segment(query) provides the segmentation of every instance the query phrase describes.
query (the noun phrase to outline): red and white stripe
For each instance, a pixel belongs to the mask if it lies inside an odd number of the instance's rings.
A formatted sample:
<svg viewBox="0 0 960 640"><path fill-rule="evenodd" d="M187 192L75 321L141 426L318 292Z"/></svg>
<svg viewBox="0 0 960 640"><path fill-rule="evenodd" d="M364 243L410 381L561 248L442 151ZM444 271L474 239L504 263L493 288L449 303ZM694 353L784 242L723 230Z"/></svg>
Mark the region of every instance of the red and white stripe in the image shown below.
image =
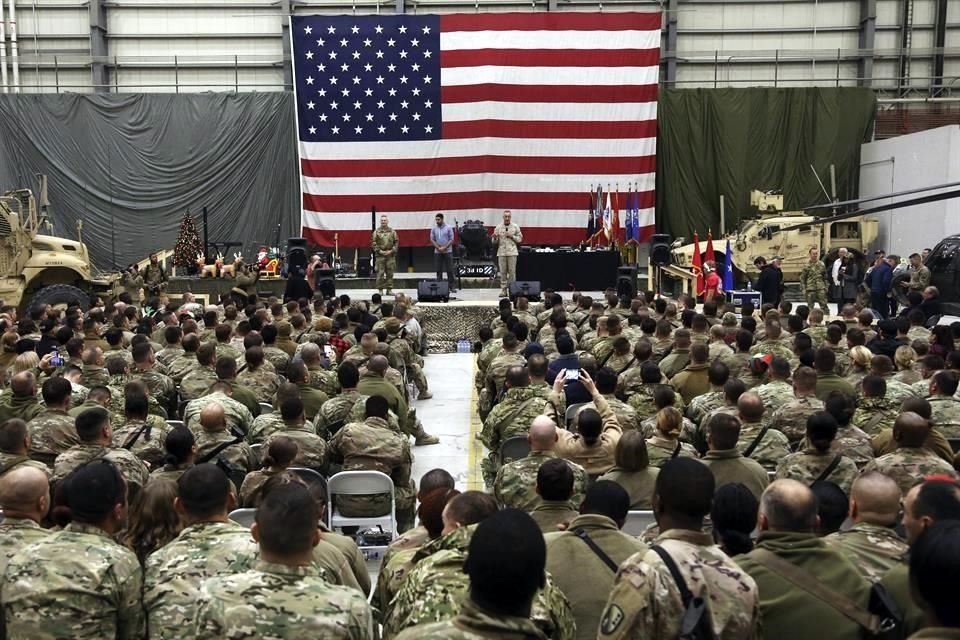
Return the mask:
<svg viewBox="0 0 960 640"><path fill-rule="evenodd" d="M500 221L504 209L511 209L527 244L573 244L585 239L590 186L640 184L640 220L653 220L655 198L656 110L661 19L660 13L566 13L453 14L441 16L441 83L444 139L429 141L314 143L300 141L304 235L317 244L332 245L335 231L341 246L369 246L372 208L387 216L405 246L425 246L435 213L443 212L448 222L480 219L492 227Z"/></svg>

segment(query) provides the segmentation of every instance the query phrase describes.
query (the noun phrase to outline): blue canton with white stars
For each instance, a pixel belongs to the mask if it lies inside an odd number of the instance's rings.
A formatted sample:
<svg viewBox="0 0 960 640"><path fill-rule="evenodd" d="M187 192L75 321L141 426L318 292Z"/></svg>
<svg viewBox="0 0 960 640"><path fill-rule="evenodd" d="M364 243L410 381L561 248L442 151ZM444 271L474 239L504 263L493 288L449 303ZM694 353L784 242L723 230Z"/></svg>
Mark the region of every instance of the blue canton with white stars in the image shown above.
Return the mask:
<svg viewBox="0 0 960 640"><path fill-rule="evenodd" d="M441 138L440 65L440 18L434 16L305 16L292 18L291 25L300 140L308 142L433 140Z"/></svg>

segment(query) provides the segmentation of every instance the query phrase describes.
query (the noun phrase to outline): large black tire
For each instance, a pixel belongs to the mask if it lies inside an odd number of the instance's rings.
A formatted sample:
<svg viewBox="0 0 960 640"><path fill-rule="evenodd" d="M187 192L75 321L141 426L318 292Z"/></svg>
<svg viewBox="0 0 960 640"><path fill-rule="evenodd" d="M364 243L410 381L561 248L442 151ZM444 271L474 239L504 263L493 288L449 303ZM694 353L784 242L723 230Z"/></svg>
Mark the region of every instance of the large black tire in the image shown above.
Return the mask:
<svg viewBox="0 0 960 640"><path fill-rule="evenodd" d="M909 283L911 275L909 271L904 271L892 277L891 284L891 290L899 305L903 307L909 307L910 305L906 294L908 290L900 284L903 282Z"/></svg>
<svg viewBox="0 0 960 640"><path fill-rule="evenodd" d="M76 287L70 285L60 284L54 284L45 286L35 293L29 300L28 307L32 308L36 305L62 305L67 306L78 305L84 313L89 309L90 301L88 294Z"/></svg>

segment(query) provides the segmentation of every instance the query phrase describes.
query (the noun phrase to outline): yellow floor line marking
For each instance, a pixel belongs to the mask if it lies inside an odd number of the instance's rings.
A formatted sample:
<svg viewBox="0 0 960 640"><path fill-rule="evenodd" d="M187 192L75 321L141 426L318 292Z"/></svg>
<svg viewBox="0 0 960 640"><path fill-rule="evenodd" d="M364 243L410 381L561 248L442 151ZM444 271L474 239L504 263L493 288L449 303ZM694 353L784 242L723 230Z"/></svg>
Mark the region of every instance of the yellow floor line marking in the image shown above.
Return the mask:
<svg viewBox="0 0 960 640"><path fill-rule="evenodd" d="M484 447L477 438L482 428L482 422L478 414L478 391L473 383L478 369L477 357L474 357L472 374L470 378L471 392L468 445L467 490L484 491L484 485L480 463L484 455Z"/></svg>

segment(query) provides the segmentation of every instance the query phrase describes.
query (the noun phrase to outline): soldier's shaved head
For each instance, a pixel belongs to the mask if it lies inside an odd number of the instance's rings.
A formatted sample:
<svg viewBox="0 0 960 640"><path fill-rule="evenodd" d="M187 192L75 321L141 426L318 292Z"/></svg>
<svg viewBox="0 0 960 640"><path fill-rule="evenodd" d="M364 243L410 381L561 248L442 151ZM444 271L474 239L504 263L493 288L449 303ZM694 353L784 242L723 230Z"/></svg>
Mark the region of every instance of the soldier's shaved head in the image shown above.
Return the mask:
<svg viewBox="0 0 960 640"><path fill-rule="evenodd" d="M781 479L773 482L765 489L761 497L759 515L760 529L778 532L814 533L817 529L819 521L817 498L807 485L792 479Z"/></svg>
<svg viewBox="0 0 960 640"><path fill-rule="evenodd" d="M49 481L45 472L36 467L22 465L6 473L0 481L0 506L3 510L5 517L29 518L38 521L46 515L50 505Z"/></svg>
<svg viewBox="0 0 960 640"><path fill-rule="evenodd" d="M320 357L321 351L320 346L311 342L303 345L300 352L302 361L308 365L316 363L320 361Z"/></svg>
<svg viewBox="0 0 960 640"><path fill-rule="evenodd" d="M517 388L529 386L530 382L530 378L528 370L524 366L515 365L508 368L505 378L506 385L510 388Z"/></svg>
<svg viewBox="0 0 960 640"><path fill-rule="evenodd" d="M10 385L12 393L15 397L27 397L35 395L36 387L36 379L33 373L29 371L22 371L14 375L11 379Z"/></svg>
<svg viewBox="0 0 960 640"><path fill-rule="evenodd" d="M224 407L219 402L211 402L204 407L200 413L200 423L204 430L209 431L220 431L226 429L226 420Z"/></svg>
<svg viewBox="0 0 960 640"><path fill-rule="evenodd" d="M918 414L913 412L904 412L896 420L894 424L893 434L894 438L900 447L913 448L919 448L923 446L930 432L930 425L929 421Z"/></svg>
<svg viewBox="0 0 960 640"><path fill-rule="evenodd" d="M97 365L101 363L101 359L103 355L103 351L98 347L89 347L82 352L82 363L85 365Z"/></svg>
<svg viewBox="0 0 960 640"><path fill-rule="evenodd" d="M378 342L373 348L373 353L382 356L387 357L389 365L389 359L390 347L388 343L382 342Z"/></svg>
<svg viewBox="0 0 960 640"><path fill-rule="evenodd" d="M763 401L757 393L749 391L740 396L737 402L738 411L742 419L747 422L755 422L760 420L764 414L765 408Z"/></svg>
<svg viewBox="0 0 960 640"><path fill-rule="evenodd" d="M389 366L387 358L382 355L374 355L369 360L367 364L367 369L371 372L382 377L386 372Z"/></svg>
<svg viewBox="0 0 960 640"><path fill-rule="evenodd" d="M528 441L532 451L547 451L553 449L558 439L557 428L553 420L544 415L539 415L532 421L528 434Z"/></svg>
<svg viewBox="0 0 960 640"><path fill-rule="evenodd" d="M879 472L871 471L859 476L852 485L850 501L851 505L851 516L855 522L862 522L882 526L889 526L895 524L900 507L901 492L895 480Z"/></svg>

